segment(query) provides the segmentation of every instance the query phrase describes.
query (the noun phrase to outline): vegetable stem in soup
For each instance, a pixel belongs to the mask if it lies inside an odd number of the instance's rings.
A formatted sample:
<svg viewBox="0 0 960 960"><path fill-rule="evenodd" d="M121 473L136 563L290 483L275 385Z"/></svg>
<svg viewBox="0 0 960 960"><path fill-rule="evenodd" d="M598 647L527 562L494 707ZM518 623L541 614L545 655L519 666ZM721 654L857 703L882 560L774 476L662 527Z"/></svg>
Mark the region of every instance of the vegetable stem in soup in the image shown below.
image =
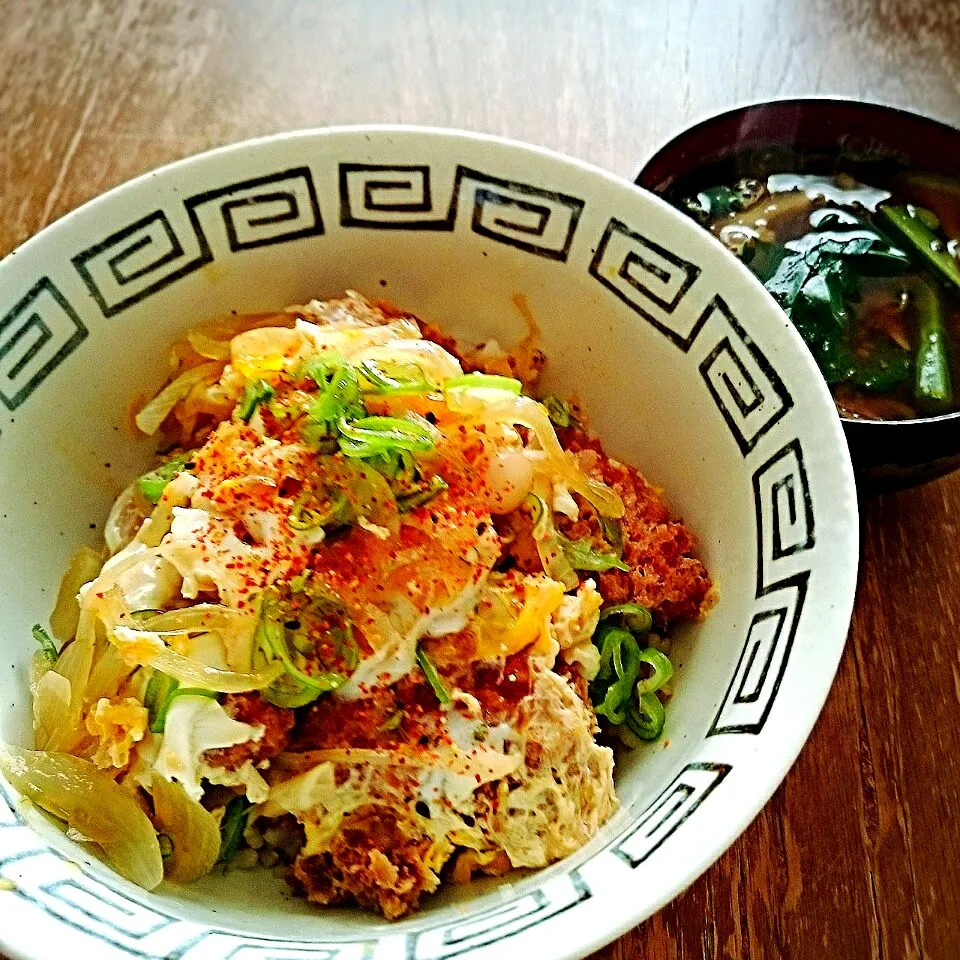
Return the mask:
<svg viewBox="0 0 960 960"><path fill-rule="evenodd" d="M789 316L813 354L843 417L873 419L907 419L951 413L960 407L953 386L960 374L960 184L915 174L898 175L884 188L859 182L846 173L824 176L786 172L703 189L682 201L682 207L744 261Z"/></svg>

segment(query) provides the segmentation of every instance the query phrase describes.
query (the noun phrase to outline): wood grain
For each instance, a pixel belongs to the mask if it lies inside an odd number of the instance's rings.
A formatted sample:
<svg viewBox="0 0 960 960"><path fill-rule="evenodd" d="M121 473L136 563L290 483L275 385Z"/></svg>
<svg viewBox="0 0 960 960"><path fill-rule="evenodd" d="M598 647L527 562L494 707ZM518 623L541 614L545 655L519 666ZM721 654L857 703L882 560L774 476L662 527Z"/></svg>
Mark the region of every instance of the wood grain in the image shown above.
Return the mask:
<svg viewBox="0 0 960 960"><path fill-rule="evenodd" d="M747 100L811 93L841 94L914 107L960 124L960 3L884 0L673 0L486 0L326 2L254 0L0 0L0 198L0 254L6 253L48 223L107 188L162 163L225 142L296 127L377 121L432 124L488 131L547 145L628 176L664 139L699 117ZM595 959L698 960L705 958L889 960L960 957L960 664L956 647L960 617L959 476L911 492L864 501L861 582L851 637L825 711L793 771L751 828L707 874L659 914L597 955Z"/></svg>

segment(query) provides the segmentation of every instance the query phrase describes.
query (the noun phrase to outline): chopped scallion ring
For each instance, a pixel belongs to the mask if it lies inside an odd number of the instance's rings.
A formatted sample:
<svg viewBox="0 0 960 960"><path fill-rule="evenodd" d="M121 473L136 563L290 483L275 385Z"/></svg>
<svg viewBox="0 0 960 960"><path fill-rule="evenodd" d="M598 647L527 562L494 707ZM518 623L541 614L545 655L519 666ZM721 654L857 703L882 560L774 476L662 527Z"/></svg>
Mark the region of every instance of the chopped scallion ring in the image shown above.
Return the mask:
<svg viewBox="0 0 960 960"><path fill-rule="evenodd" d="M638 701L631 700L626 711L625 722L628 729L636 736L643 740L655 740L662 732L665 722L665 708L655 693L648 693L641 696Z"/></svg>
<svg viewBox="0 0 960 960"><path fill-rule="evenodd" d="M636 685L637 696L642 698L646 694L654 693L663 688L672 678L674 670L672 663L666 655L651 647L640 652L640 663L648 665L651 669L650 675L639 680Z"/></svg>

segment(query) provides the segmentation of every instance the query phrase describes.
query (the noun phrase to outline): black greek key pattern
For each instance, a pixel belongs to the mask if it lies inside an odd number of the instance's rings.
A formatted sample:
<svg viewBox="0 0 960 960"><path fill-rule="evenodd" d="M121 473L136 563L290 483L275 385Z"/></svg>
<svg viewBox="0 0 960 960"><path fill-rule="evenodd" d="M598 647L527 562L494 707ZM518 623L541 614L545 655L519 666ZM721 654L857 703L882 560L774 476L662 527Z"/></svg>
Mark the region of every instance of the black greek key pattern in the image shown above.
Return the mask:
<svg viewBox="0 0 960 960"><path fill-rule="evenodd" d="M792 439L757 468L752 477L757 539L756 594L753 615L735 672L708 735L739 733L757 734L761 732L777 696L794 642L808 589L810 571L805 554L815 546L814 510L800 440Z"/></svg>
<svg viewBox="0 0 960 960"><path fill-rule="evenodd" d="M198 236L212 240L222 228L231 253L322 234L324 229L314 182L308 168L300 167L276 174L244 181L188 198L185 205Z"/></svg>
<svg viewBox="0 0 960 960"><path fill-rule="evenodd" d="M184 227L175 232L167 213L158 209L72 258L74 265L105 317L111 317L212 261L213 257L205 238Z"/></svg>
<svg viewBox="0 0 960 960"><path fill-rule="evenodd" d="M324 233L316 192L309 170L303 167L227 185L186 199L183 211L156 210L73 257L74 266L106 318L115 315L213 261L212 243L218 243L221 235L226 249L231 253Z"/></svg>
<svg viewBox="0 0 960 960"><path fill-rule="evenodd" d="M563 261L567 259L584 203L576 197L524 183L500 178L460 165L456 169L449 201L445 206L437 206L431 168L425 165L400 165L341 163L339 169L341 226L376 229L453 231L457 224L459 209L469 211L469 228L477 234L548 259Z"/></svg>
<svg viewBox="0 0 960 960"><path fill-rule="evenodd" d="M706 320L706 316L699 317L688 311L676 311L701 272L700 267L676 255L657 242L631 229L615 217L608 223L589 268L590 274L619 299L684 351L688 351Z"/></svg>
<svg viewBox="0 0 960 960"><path fill-rule="evenodd" d="M692 763L687 765L667 787L649 804L619 841L612 848L612 852L632 868L636 868L652 855L696 810L729 773L732 767L722 763Z"/></svg>
<svg viewBox="0 0 960 960"><path fill-rule="evenodd" d="M464 921L421 933L409 946L407 960L447 960L522 932L564 912L591 897L591 893L575 870L566 876L555 878L533 893Z"/></svg>
<svg viewBox="0 0 960 960"><path fill-rule="evenodd" d="M804 573L780 585L775 589L757 598L752 618L734 675L707 736L722 734L757 734L761 732L774 703L782 681L798 627L806 596L809 576Z"/></svg>
<svg viewBox="0 0 960 960"><path fill-rule="evenodd" d="M44 277L32 287L28 293L0 319L0 399L9 411L18 408L37 388L77 347L88 335L87 328L61 293L48 278Z"/></svg>
<svg viewBox="0 0 960 960"><path fill-rule="evenodd" d="M700 365L699 369L707 388L729 428L742 454L746 456L758 442L793 406L792 398L777 372L736 319L720 295L714 297L700 321L701 326L715 313L721 318L726 331Z"/></svg>
<svg viewBox="0 0 960 960"><path fill-rule="evenodd" d="M794 438L755 471L752 479L758 538L757 590L759 594L780 575L776 570L784 566L782 562L812 548L815 542L813 505L800 440Z"/></svg>

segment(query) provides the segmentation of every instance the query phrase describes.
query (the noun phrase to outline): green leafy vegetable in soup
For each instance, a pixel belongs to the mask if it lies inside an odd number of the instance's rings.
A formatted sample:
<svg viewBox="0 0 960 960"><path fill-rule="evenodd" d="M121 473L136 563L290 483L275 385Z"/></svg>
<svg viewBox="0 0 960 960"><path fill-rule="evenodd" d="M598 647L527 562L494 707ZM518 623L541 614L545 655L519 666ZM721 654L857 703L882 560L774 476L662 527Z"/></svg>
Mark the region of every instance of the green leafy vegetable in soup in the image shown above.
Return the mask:
<svg viewBox="0 0 960 960"><path fill-rule="evenodd" d="M844 416L869 419L906 419L948 413L958 408L954 385L960 375L955 337L960 331L960 261L956 258L960 236L960 184L931 183L928 177L899 177L885 189L864 185L845 175L830 177L776 172L763 180L742 180L731 186L713 186L683 198L679 204L737 254L762 282L793 323L811 351Z"/></svg>

